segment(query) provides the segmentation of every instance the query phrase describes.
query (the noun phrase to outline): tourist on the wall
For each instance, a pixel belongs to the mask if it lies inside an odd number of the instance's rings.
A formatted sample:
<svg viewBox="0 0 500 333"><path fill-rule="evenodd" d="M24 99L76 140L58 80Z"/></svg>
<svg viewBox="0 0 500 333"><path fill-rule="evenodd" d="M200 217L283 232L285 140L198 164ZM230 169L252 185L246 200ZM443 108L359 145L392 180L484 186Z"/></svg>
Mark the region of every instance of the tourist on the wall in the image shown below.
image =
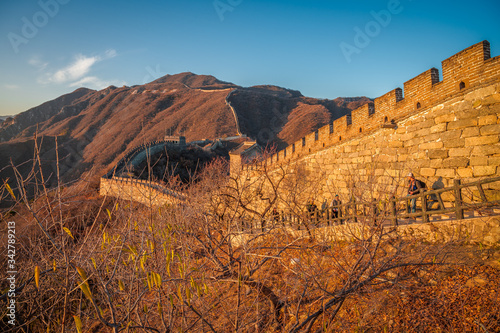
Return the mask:
<svg viewBox="0 0 500 333"><path fill-rule="evenodd" d="M336 194L333 199L330 205L331 210L332 214L332 219L336 219L342 216L340 206L342 203L340 199L338 194Z"/></svg>
<svg viewBox="0 0 500 333"><path fill-rule="evenodd" d="M274 222L277 223L278 223L280 218L279 213L276 207L274 207L272 211L272 217Z"/></svg>
<svg viewBox="0 0 500 333"><path fill-rule="evenodd" d="M314 199L310 198L312 199L309 199L308 203L306 206L306 207L310 220L313 221L315 220L316 216L317 207L314 201Z"/></svg>
<svg viewBox="0 0 500 333"><path fill-rule="evenodd" d="M410 172L407 177L408 177L409 186L408 187L408 196L416 195L416 194L420 193L420 189L425 189L426 186L425 183L419 180L415 179L414 175ZM411 213L415 213L416 211L416 198L412 198L411 200L410 198L410 203Z"/></svg>

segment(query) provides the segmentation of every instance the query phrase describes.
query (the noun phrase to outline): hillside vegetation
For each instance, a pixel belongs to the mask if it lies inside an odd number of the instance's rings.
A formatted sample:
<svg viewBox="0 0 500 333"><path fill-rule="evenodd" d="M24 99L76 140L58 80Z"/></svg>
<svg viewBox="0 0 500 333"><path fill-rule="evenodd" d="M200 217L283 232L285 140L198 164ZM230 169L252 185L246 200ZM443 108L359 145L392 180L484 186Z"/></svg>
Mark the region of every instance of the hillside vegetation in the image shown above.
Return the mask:
<svg viewBox="0 0 500 333"><path fill-rule="evenodd" d="M16 197L18 204L2 215L2 243L7 245L7 221L16 222L16 265L19 271L16 280L16 327L11 325L4 309L0 323L3 332L47 332L66 331L91 332L422 332L495 332L499 330L500 284L499 249L459 241L443 244L428 244L399 235L397 231L379 228L376 223L366 223L364 234L351 242L329 241L316 237L298 237L269 216L275 198L270 196L268 205L252 212L261 219L249 220L245 210L259 194L238 186L236 178L227 178L225 161L218 160L198 174L198 181L183 189L188 200L177 206L148 207L132 202L97 197L96 191L83 180L77 184L49 189L43 187L34 201L24 196ZM7 271L1 270L1 302L7 301ZM43 180L39 171L19 186L24 189ZM243 244L235 245L231 240L241 232L253 233ZM5 184L2 189L2 198L15 195ZM300 223L307 229L315 226L305 217ZM264 173L259 180L264 185L273 180ZM277 197L285 184L274 183ZM2 254L1 265L6 268L7 256Z"/></svg>

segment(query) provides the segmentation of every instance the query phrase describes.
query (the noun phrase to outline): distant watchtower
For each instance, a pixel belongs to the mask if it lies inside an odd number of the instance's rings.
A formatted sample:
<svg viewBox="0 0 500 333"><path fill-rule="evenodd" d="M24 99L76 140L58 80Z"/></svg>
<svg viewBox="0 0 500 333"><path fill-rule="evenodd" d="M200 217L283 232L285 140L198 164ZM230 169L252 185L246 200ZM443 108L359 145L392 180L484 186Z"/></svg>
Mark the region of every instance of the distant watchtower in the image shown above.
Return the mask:
<svg viewBox="0 0 500 333"><path fill-rule="evenodd" d="M243 164L247 164L254 160L258 157L261 152L260 146L254 141L246 141L234 149L229 152L230 160L230 172L234 172L241 169Z"/></svg>
<svg viewBox="0 0 500 333"><path fill-rule="evenodd" d="M165 143L168 144L177 145L182 147L186 146L186 138L183 136L165 136L164 139Z"/></svg>

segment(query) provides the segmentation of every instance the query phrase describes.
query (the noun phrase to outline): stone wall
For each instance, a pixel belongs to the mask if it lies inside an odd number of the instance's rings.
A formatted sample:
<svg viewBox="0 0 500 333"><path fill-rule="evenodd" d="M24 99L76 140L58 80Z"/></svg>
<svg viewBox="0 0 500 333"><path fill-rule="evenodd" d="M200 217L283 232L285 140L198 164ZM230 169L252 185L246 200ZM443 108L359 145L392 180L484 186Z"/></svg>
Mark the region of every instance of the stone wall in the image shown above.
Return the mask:
<svg viewBox="0 0 500 333"><path fill-rule="evenodd" d="M367 104L353 111L349 115L342 117L310 134L279 152L271 157L268 163L273 163L280 160L290 160L322 149L329 146L341 143L347 139L364 136L368 132L378 129L382 126L390 126L391 120L398 121L410 115L414 114L452 98L474 90L481 86L487 85L493 82L498 82L500 77L500 57L490 58L490 44L486 40L468 48L443 61L443 80L439 81L439 69L433 68L404 83L404 96L402 89L398 88L387 93L375 99L373 103Z"/></svg>
<svg viewBox="0 0 500 333"><path fill-rule="evenodd" d="M164 189L160 185L146 181L127 178L115 177L110 179L103 177L100 183L100 195L116 197L121 199L139 202L151 207L156 206L161 206L169 204L176 204L184 200L184 197L178 193Z"/></svg>
<svg viewBox="0 0 500 333"><path fill-rule="evenodd" d="M257 177L259 170L278 170L286 164L291 173L303 170L303 178L320 182L311 193L302 193L304 198L312 196L319 202L331 199L334 193L344 194L343 200L347 199L348 189L371 182L378 186L369 189L384 195L404 195L405 175L410 171L432 188L450 187L455 179L460 178L464 182L500 175L500 57L490 58L488 41L483 41L443 61L443 80L439 81L438 69L433 68L404 83L404 99L400 88L396 89L376 99L372 105L368 104L353 111L351 117L343 117L309 135L260 163L244 166L242 179ZM489 193L498 189L493 188Z"/></svg>

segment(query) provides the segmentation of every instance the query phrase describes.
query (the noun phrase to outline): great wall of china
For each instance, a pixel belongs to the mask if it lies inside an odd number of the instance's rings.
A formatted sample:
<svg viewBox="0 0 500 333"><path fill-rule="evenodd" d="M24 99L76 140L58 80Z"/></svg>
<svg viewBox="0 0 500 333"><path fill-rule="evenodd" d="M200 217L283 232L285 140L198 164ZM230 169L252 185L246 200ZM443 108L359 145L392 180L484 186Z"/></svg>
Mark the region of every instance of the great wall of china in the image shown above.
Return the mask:
<svg viewBox="0 0 500 333"><path fill-rule="evenodd" d="M184 200L184 196L181 194L166 188L161 184L149 181L123 177L119 176L127 165L134 167L138 166L148 155L156 154L173 145L182 146L186 145L185 139L179 138L167 137L163 140L149 142L136 147L127 152L124 157L120 159L116 166L100 179L100 195L117 197L126 200L136 201L149 206L161 206L167 204L176 204Z"/></svg>
<svg viewBox="0 0 500 333"><path fill-rule="evenodd" d="M353 187L372 182L377 183L368 190L378 192L381 197L389 195L404 196L404 176L411 171L431 188L450 187L455 179L460 179L465 183L484 178L500 176L500 56L491 58L489 41L482 41L442 61L442 81L438 69L432 68L404 83L404 90L397 88L344 116L321 128L262 161L239 165L231 164L231 173L251 182L265 169L269 172L276 172L286 166L291 174L300 169L302 182L314 182L315 186L300 193L300 200L305 203L308 197L314 196L317 202L331 199L335 193L339 193L345 201ZM120 196L116 192L125 187L128 198L145 203L143 194L146 184L137 184L133 181L113 178L111 173L101 179L101 194ZM168 195L157 191L158 183L147 187L149 197ZM500 192L493 184L485 189L488 195ZM175 202L178 198L162 198L167 202Z"/></svg>
<svg viewBox="0 0 500 333"><path fill-rule="evenodd" d="M244 164L240 167L245 174L242 178L253 179L263 170L278 170L284 166L302 170L302 177L312 181L320 175L321 179L311 193L303 193L303 203L312 195L319 201L332 199L334 193L338 193L346 199L353 186L372 181L376 177L379 193L402 195L404 190L404 177L410 171L423 180L432 188L451 186L454 179L460 179L465 183L484 177L494 177L500 175L500 57L490 58L490 42L482 41L442 61L443 79L439 81L439 70L433 68L404 83L404 91L398 88L353 111L350 115L342 117L310 134L280 151L257 163ZM233 172L241 172L237 166Z"/></svg>

